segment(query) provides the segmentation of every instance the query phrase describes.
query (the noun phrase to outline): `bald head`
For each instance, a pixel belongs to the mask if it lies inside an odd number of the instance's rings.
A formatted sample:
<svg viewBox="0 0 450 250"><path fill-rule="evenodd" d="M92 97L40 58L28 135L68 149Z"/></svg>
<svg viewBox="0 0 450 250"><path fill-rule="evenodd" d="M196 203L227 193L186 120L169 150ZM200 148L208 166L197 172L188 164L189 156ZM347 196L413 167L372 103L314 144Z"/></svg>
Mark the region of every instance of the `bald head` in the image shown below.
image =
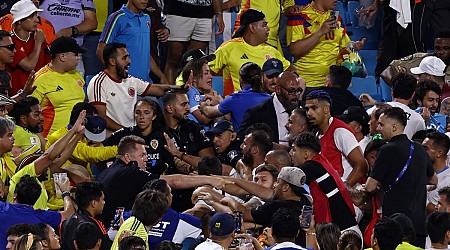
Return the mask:
<svg viewBox="0 0 450 250"><path fill-rule="evenodd" d="M290 166L292 162L291 159L291 158L288 152L284 150L279 149L277 150L273 150L268 152L265 157L265 163L273 165L279 170L281 170L281 168L286 166Z"/></svg>
<svg viewBox="0 0 450 250"><path fill-rule="evenodd" d="M277 79L275 92L277 96L278 100L279 100L286 110L292 111L294 109L298 107L299 103L298 103L302 96L305 87L301 84L305 84L303 79L299 79L295 74L291 72L285 71L280 74Z"/></svg>

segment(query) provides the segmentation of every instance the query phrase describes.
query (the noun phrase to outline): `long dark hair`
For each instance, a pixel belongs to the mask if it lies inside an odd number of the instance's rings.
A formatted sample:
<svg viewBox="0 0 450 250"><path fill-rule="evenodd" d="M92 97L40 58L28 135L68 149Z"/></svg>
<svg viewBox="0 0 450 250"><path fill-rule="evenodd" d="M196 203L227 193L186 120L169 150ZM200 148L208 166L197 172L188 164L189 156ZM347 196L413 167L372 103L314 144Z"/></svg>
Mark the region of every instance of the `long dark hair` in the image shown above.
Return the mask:
<svg viewBox="0 0 450 250"><path fill-rule="evenodd" d="M240 77L244 83L251 85L254 92L263 92L262 87L263 79L263 75L261 67L256 64L251 62L247 62L241 66L239 73Z"/></svg>
<svg viewBox="0 0 450 250"><path fill-rule="evenodd" d="M147 99L143 99L141 100L140 100L135 104L133 112L136 110L137 105L141 104L142 103L149 105L153 111L156 116L152 123L152 130L158 130L162 132L166 132L168 131L168 127L166 122L161 108L157 102L153 100Z"/></svg>

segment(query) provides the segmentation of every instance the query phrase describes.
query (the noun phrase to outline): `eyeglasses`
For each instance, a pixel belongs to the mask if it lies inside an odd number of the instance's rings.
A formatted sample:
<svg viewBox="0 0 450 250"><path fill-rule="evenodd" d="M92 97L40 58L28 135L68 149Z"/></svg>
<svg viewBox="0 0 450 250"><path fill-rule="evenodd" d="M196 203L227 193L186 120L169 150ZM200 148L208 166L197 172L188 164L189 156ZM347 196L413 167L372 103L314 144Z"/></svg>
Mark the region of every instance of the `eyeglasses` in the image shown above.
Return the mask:
<svg viewBox="0 0 450 250"><path fill-rule="evenodd" d="M12 52L14 52L15 46L14 42L13 44L6 45L2 46L0 46L0 48L5 48Z"/></svg>
<svg viewBox="0 0 450 250"><path fill-rule="evenodd" d="M303 91L304 90L300 87L296 89L288 89L280 85L277 86L279 86L285 90L289 95L300 95Z"/></svg>

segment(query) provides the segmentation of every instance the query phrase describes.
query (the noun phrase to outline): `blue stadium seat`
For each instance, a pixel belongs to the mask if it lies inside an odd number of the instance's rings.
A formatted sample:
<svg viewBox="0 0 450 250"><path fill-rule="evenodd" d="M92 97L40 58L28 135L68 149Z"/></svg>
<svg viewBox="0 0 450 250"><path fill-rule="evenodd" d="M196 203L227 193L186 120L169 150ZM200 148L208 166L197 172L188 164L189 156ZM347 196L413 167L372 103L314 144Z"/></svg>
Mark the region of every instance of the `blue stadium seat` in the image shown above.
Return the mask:
<svg viewBox="0 0 450 250"><path fill-rule="evenodd" d="M358 52L362 59L367 70L369 76L374 76L375 74L375 69L377 62L376 58L377 56L377 50L360 50Z"/></svg>
<svg viewBox="0 0 450 250"><path fill-rule="evenodd" d="M364 37L366 37L367 41L363 49L369 50L373 50L378 49L378 46L381 34L381 28L383 16L382 11L379 11L376 18L374 26L369 29L362 27L358 26L359 18L355 13L355 9L361 5L358 1L349 1L347 4L347 8L349 20L348 24L346 28L351 40L355 41L359 40Z"/></svg>
<svg viewBox="0 0 450 250"><path fill-rule="evenodd" d="M369 76L365 78L361 78L353 77L352 79L352 83L348 90L354 94L358 99L362 93L366 93L372 96L375 100L380 101L381 101L382 98L378 91L376 83L374 76Z"/></svg>
<svg viewBox="0 0 450 250"><path fill-rule="evenodd" d="M85 97L87 100L87 88L89 84L89 83L94 76L95 75L86 75L85 78L85 84L83 88L83 89L85 93Z"/></svg>
<svg viewBox="0 0 450 250"><path fill-rule="evenodd" d="M212 82L212 86L213 90L218 91L216 92L220 95L223 95L224 90L223 81L223 77L221 76L213 76Z"/></svg>
<svg viewBox="0 0 450 250"><path fill-rule="evenodd" d="M343 2L339 1L338 1L335 6L334 10L339 11L339 15L340 15L342 19L343 25L347 25L348 22L347 17L347 11L345 7Z"/></svg>
<svg viewBox="0 0 450 250"><path fill-rule="evenodd" d="M385 82L381 77L380 79L380 87L381 91L382 101L388 102L392 101L392 97L391 93L392 89L389 85L388 86Z"/></svg>

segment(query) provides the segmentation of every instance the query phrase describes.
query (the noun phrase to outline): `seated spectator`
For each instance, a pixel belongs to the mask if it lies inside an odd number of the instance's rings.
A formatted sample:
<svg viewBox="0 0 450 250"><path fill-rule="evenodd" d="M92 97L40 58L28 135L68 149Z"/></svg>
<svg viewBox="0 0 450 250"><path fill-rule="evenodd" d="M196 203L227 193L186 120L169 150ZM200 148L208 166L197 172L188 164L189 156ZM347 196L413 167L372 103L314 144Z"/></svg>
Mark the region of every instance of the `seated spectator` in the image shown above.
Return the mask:
<svg viewBox="0 0 450 250"><path fill-rule="evenodd" d="M15 129L13 134L14 138L14 145L12 151L14 158L18 156L24 151L36 145L40 150L45 150L45 140L42 136L41 132L43 131L44 118L42 114L42 110L38 100L32 96L28 96L14 104L12 109L10 115L13 119L15 123Z"/></svg>
<svg viewBox="0 0 450 250"><path fill-rule="evenodd" d="M39 223L35 225L37 233L37 234L41 240L42 246L43 246L43 250L56 250L61 249L60 241L60 237L55 233L55 229L48 224L44 223Z"/></svg>
<svg viewBox="0 0 450 250"><path fill-rule="evenodd" d="M373 233L371 245L374 250L392 250L396 249L398 245L402 243L402 238L401 227L394 220L387 217L382 217L376 224Z"/></svg>
<svg viewBox="0 0 450 250"><path fill-rule="evenodd" d="M285 135L289 143L288 145L292 145L292 144L297 136L302 133L310 131L310 127L307 116L307 110L304 108L297 108L292 111L290 116L289 117L288 121L285 126L288 131L289 132Z"/></svg>
<svg viewBox="0 0 450 250"><path fill-rule="evenodd" d="M362 103L348 89L351 83L352 79L352 74L350 70L343 66L331 65L325 81L325 87L319 88L322 90L330 94L333 104L331 107L331 116L341 115L348 107L353 106L361 106L362 108Z"/></svg>
<svg viewBox="0 0 450 250"><path fill-rule="evenodd" d="M20 0L12 6L11 11L13 18L13 28L11 37L16 47L13 62L6 67L11 76L11 82L12 92L8 94L11 96L23 92L23 88L31 72L39 70L51 61L48 52L50 46L46 41L44 32L36 27L39 21L38 16L43 10L37 8L31 0Z"/></svg>
<svg viewBox="0 0 450 250"><path fill-rule="evenodd" d="M263 81L262 90L271 95L271 94L275 92L276 86L276 80L278 77L283 71L283 64L279 59L275 58L271 58L265 62L264 63L262 67L263 77Z"/></svg>
<svg viewBox="0 0 450 250"><path fill-rule="evenodd" d="M236 31L233 39L221 45L215 52L216 59L209 63L211 70L216 73L223 69L224 96L227 96L234 92L241 90L239 79L239 71L243 64L247 62L253 62L261 67L265 61L271 58L276 58L282 61L284 70L295 71L290 62L285 59L280 52L271 46L266 44L269 33L268 23L262 11L251 8L240 14L240 28Z"/></svg>
<svg viewBox="0 0 450 250"><path fill-rule="evenodd" d="M30 233L28 234L22 235L16 242L13 249L16 250L28 250L26 249L35 250L43 250L43 248L41 240L39 237Z"/></svg>
<svg viewBox="0 0 450 250"><path fill-rule="evenodd" d="M261 69L257 64L250 62L243 64L239 71L239 79L241 90L228 96L219 104L215 104L207 100L200 104L200 111L204 113L204 115L210 118L214 118L226 115L231 115L231 122L235 128L239 128L245 113L248 109L270 98L270 96L262 90L262 74Z"/></svg>
<svg viewBox="0 0 450 250"><path fill-rule="evenodd" d="M134 120L136 125L127 128L123 128L113 133L109 138L102 142L103 146L117 146L122 138L129 135L135 135L143 138L148 146L146 149L148 160L146 170L151 173L158 174L162 174L170 167L174 166L172 155L165 149L166 142L163 133L169 131L160 106L157 102L147 99L143 99L134 104Z"/></svg>
<svg viewBox="0 0 450 250"><path fill-rule="evenodd" d="M330 109L332 102L331 98L327 92L320 90L316 90L309 93L306 99L307 116L311 126L318 128L320 140L322 147L321 153L332 165L343 179L351 186L361 182L367 171L367 164L364 159L362 151L350 127L342 121L331 116Z"/></svg>
<svg viewBox="0 0 450 250"><path fill-rule="evenodd" d="M43 135L44 137L69 124L70 113L75 104L79 102L83 102L85 98L83 87L85 83L83 78L75 68L80 59L79 54L86 51L77 44L75 40L69 37L59 37L52 42L51 49L51 62L41 69L36 73L33 85L36 89L33 91L32 96L38 99L42 108L42 112L44 116L44 126Z"/></svg>
<svg viewBox="0 0 450 250"><path fill-rule="evenodd" d="M408 120L404 131L410 140L416 132L426 129L425 123L423 118L418 113L413 110L408 106L411 102L414 96L415 91L417 87L417 79L411 74L400 73L392 78L392 95L393 101L386 103L392 107L398 107L408 114ZM362 94L360 98L364 107L377 104L376 102L366 94ZM373 107L369 109L366 111L370 114L374 111Z"/></svg>
<svg viewBox="0 0 450 250"><path fill-rule="evenodd" d="M450 241L450 235L449 237L450 229L450 214L445 212L440 212L436 211L427 217L426 226L427 230L431 243L431 248L427 249L447 249Z"/></svg>
<svg viewBox="0 0 450 250"><path fill-rule="evenodd" d="M173 88L179 89L180 87L164 84L151 84L138 78L134 74L129 74L129 70L131 63L131 57L127 49L127 44L113 42L104 46L102 54L105 65L105 70L99 73L91 79L87 89L87 95L89 102L97 108L99 115L107 121L107 128L111 131L115 131L125 127L130 127L134 125L133 114L128 111L132 110L137 101L138 96L155 96L159 97L164 95L166 89ZM143 63L136 60L135 66Z"/></svg>
<svg viewBox="0 0 450 250"><path fill-rule="evenodd" d="M349 106L341 115L337 115L336 117L347 124L355 135L355 136L362 151L364 151L367 145L371 140L371 138L369 135L370 129L369 125L370 117L362 106Z"/></svg>
<svg viewBox="0 0 450 250"><path fill-rule="evenodd" d="M285 136L287 132L285 125L288 122L289 114L294 109L299 107L299 102L302 98L302 93L305 87L303 78L298 78L293 72L282 72L277 79L277 83L275 95L268 99L247 110L245 113L239 128L238 137L243 138L248 127L256 123L266 123L272 130L274 134L273 138L273 142L287 146L287 142Z"/></svg>
<svg viewBox="0 0 450 250"><path fill-rule="evenodd" d="M0 218L2 222L0 225L0 246L7 246L7 237L6 232L8 228L14 225L22 223L32 224L36 224L41 222L49 224L52 228L57 228L63 220L67 218L75 211L68 190L65 190L63 186L61 190L68 193L65 196L66 206L63 211L58 212L49 210L36 210L31 207L35 204L39 197L42 189L40 185L35 178L26 175L21 178L16 186L15 193L14 191L15 198L12 204L0 202Z"/></svg>
<svg viewBox="0 0 450 250"><path fill-rule="evenodd" d="M331 222L335 224L343 231L349 229L354 230L361 234L355 218L355 211L350 197L346 187L342 180L328 160L321 154L321 144L319 139L311 133L303 133L298 136L293 144L290 153L292 157L293 165L302 169L306 176L305 183L309 186L313 202L315 219L316 223Z"/></svg>
<svg viewBox="0 0 450 250"><path fill-rule="evenodd" d="M131 236L127 237L124 237L120 243L119 244L119 250L130 250L143 249L147 249L146 247L146 243L142 238L135 236Z"/></svg>
<svg viewBox="0 0 450 250"><path fill-rule="evenodd" d="M437 207L437 211L450 213L450 187L444 187L438 190L439 199Z"/></svg>
<svg viewBox="0 0 450 250"><path fill-rule="evenodd" d="M20 236L29 234L30 233L34 234L36 233L36 229L33 225L24 223L20 223L18 224L12 225L12 226L8 228L6 232L7 240L6 250L10 250L13 249L15 244L20 237Z"/></svg>
<svg viewBox="0 0 450 250"><path fill-rule="evenodd" d="M119 237L123 231L128 230L132 232L132 234L141 238L146 242L146 249L149 249L148 238L148 231L156 224L160 221L164 214L167 210L168 206L168 201L166 197L162 193L147 189L137 194L132 209L132 216L123 222L118 231L111 248L113 250L119 250Z"/></svg>
<svg viewBox="0 0 450 250"><path fill-rule="evenodd" d="M76 228L75 233L74 245L76 250L100 250L102 239L101 233L98 228L94 223L90 222L83 222Z"/></svg>
<svg viewBox="0 0 450 250"><path fill-rule="evenodd" d="M450 186L450 169L446 163L447 158L447 154L450 148L450 140L448 136L442 133L437 132L433 132L427 134L425 139L422 144L427 153L435 171L438 178L438 182L434 190L427 191L427 209L428 213L435 212L438 205L439 197L438 190L445 187Z"/></svg>
<svg viewBox="0 0 450 250"><path fill-rule="evenodd" d="M421 249L410 244L410 242L412 242L415 240L416 234L413 224L412 220L408 217L405 215L401 213L397 213L390 216L390 219L394 220L400 227L402 234L402 243L396 248L399 249L404 249L417 250Z"/></svg>
<svg viewBox="0 0 450 250"><path fill-rule="evenodd" d="M418 67L424 58L430 56L435 56L441 59L446 65L450 65L450 50L446 49L450 46L450 31L438 32L440 33L435 34L434 45L434 50L432 54L424 53L416 53L400 59L398 60L393 60L389 65L381 74L382 79L389 85L392 86L392 82L391 79L398 74L402 72L410 72L410 68ZM450 68L447 67L446 73L445 80L450 80ZM449 87L447 84L440 86L443 90Z"/></svg>
<svg viewBox="0 0 450 250"><path fill-rule="evenodd" d="M148 189L151 190L163 193L167 198L169 207L162 217L161 221L152 227L149 232L149 240L150 250L158 249L158 245L164 241L168 241L180 244L187 238L197 238L201 234L200 219L189 214L183 213L179 213L170 208L172 201L171 189L165 180L157 179L149 182L144 186L144 190Z"/></svg>
<svg viewBox="0 0 450 250"><path fill-rule="evenodd" d="M81 182L76 189L75 198L78 210L63 222L60 227L60 234L63 249L72 250L77 249L73 242L76 238L76 230L78 226L85 222L92 222L101 234L101 243L100 250L106 250L111 248L112 243L108 236L107 231L103 223L95 218L98 215L102 213L105 202L102 184L98 182Z"/></svg>
<svg viewBox="0 0 450 250"><path fill-rule="evenodd" d="M347 34L341 17L334 16L330 15L337 2L328 2L325 0L314 0L303 8L300 12L289 17L287 28L287 42L290 51L294 59L294 65L299 75L305 79L307 88L324 86L325 79L329 71L330 66L335 64L341 49L346 48L351 41ZM353 42L353 49L356 51L362 49L365 40L361 41Z"/></svg>
<svg viewBox="0 0 450 250"><path fill-rule="evenodd" d="M42 30L45 36L45 40L47 44L51 44L56 38L56 36L54 28L51 22L40 16L38 16L38 18L37 29L38 29ZM0 15L0 30L4 30L5 31L10 32L14 29L12 24L14 20L13 15L9 13L5 15ZM38 7L39 9L39 5L41 1L41 0L31 0L37 9Z"/></svg>

